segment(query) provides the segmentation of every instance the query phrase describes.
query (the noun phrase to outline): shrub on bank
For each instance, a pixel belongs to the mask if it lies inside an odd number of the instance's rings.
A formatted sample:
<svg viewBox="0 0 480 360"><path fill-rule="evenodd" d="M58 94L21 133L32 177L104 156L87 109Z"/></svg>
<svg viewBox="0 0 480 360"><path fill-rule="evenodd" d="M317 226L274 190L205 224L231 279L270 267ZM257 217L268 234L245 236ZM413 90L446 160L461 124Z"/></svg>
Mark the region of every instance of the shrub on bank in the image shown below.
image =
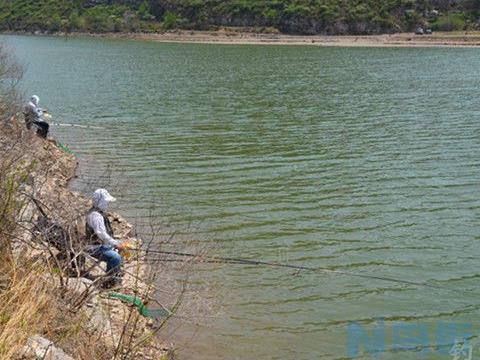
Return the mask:
<svg viewBox="0 0 480 360"><path fill-rule="evenodd" d="M436 19L436 21L431 24L433 30L438 31L458 31L465 30L467 26L466 20L463 14L453 14L449 15L442 16Z"/></svg>
<svg viewBox="0 0 480 360"><path fill-rule="evenodd" d="M78 6L78 2L46 0L18 0L12 1L0 0L0 30L27 31L67 32L71 31L90 32L98 32L151 31L157 28L152 24L153 16L150 12L147 2L142 2L138 8L133 8L127 5L117 4L110 5L102 4L86 7Z"/></svg>

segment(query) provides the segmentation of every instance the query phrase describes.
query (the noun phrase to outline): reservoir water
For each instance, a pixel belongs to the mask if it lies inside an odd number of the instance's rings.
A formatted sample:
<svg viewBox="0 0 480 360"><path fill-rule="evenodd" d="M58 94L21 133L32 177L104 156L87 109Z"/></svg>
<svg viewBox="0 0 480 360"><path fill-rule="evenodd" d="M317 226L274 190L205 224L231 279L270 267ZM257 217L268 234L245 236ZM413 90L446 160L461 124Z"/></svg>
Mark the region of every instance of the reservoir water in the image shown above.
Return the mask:
<svg viewBox="0 0 480 360"><path fill-rule="evenodd" d="M134 223L148 222L148 215L154 207L180 237L208 241L215 254L289 263L429 283L438 289L334 274L299 272L274 268L236 266L202 267L195 271L198 279L216 288L210 321L196 328L197 334L187 341L179 329L179 357L193 359L345 359L352 355L351 332L353 322L363 331L386 327L386 347L378 356L383 359L452 359L452 354L436 352L439 329L446 324L469 323L476 332L480 318L480 171L480 49L444 48L330 48L326 47L171 44L105 39L1 36L27 68L21 87L28 94L36 93L58 121L90 127L54 127L54 134L71 148L80 159L79 182L103 187L107 177L115 181L110 187L119 200L116 208ZM407 329L405 333L394 332L396 325ZM372 358L367 352L357 358Z"/></svg>

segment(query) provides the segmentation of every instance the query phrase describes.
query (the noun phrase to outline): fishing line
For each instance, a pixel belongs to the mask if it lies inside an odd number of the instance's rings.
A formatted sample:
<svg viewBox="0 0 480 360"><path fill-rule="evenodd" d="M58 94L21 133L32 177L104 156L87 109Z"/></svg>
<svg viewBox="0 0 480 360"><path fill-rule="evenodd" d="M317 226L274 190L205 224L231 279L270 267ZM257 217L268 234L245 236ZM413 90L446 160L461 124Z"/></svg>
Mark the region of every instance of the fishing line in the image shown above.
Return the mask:
<svg viewBox="0 0 480 360"><path fill-rule="evenodd" d="M147 256L149 253L154 254L171 255L190 258L199 258L198 262L209 262L234 264L243 265L268 266L286 268L316 272L330 273L355 277L385 281L424 287L441 290L458 292L457 290L453 290L446 288L425 283L374 275L362 274L341 270L334 270L325 268L281 263L256 260L251 260L242 258L207 256L203 256L190 253L170 251L150 250L139 250L145 252ZM157 261L169 261L166 259L154 259Z"/></svg>

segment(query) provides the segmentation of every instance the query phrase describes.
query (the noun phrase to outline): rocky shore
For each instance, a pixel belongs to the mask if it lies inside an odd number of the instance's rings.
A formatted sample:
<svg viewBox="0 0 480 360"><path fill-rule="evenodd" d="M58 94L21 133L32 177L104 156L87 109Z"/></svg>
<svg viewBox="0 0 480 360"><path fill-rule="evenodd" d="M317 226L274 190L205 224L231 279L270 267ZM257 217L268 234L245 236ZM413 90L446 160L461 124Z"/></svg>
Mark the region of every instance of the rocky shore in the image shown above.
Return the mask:
<svg viewBox="0 0 480 360"><path fill-rule="evenodd" d="M429 35L416 35L412 33L401 33L378 35L289 35L276 32L272 33L257 33L239 30L234 28L226 28L218 31L197 31L177 30L167 31L160 33L127 33L123 32L113 33L65 33L61 32L49 33L37 32L32 35L48 35L66 37L90 37L128 39L172 43L195 43L245 45L291 45L349 47L480 47L480 32L440 32ZM29 35L33 34L25 32L16 34Z"/></svg>
<svg viewBox="0 0 480 360"><path fill-rule="evenodd" d="M46 245L35 227L39 217L38 204L52 221L70 232L83 227L84 215L91 205L86 197L69 189L69 182L75 175L77 164L75 157L64 150L53 140L44 140L24 128L20 121L12 119L9 123L0 125L0 169L11 172L18 183L15 194L15 222L7 234L0 226L2 244L8 244L12 253L8 262L13 269L13 273L21 273L27 283L35 282L35 286L30 289L26 288L21 291L32 291L31 296L26 295L18 296L19 301L33 301L24 307L32 309L28 313L14 314L11 310L8 317L23 316L21 322L29 322L28 328L17 330L12 322L12 334L18 334L18 339L11 339L15 359L172 359L173 355L170 347L160 343L157 336L158 324L154 319L143 317L135 306L109 297L110 290L104 290L93 281L67 273L59 264L57 251ZM151 298L155 290L150 276L152 269L139 257L134 254L124 267L125 272L122 287L115 292L136 297L145 303ZM132 226L118 214L109 214L117 238L124 240L132 238ZM15 291L12 278L8 291ZM9 295L10 299L16 296L14 292ZM19 271L16 266L22 269L32 269Z"/></svg>

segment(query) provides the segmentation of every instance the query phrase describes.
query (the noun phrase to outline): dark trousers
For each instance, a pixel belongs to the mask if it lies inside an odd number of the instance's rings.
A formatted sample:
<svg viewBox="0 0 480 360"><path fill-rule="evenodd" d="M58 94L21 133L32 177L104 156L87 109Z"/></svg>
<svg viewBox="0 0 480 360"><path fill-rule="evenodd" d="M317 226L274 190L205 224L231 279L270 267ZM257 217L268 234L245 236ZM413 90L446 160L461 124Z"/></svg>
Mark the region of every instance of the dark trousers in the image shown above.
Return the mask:
<svg viewBox="0 0 480 360"><path fill-rule="evenodd" d="M112 246L106 245L99 245L91 248L88 251L89 254L99 260L106 262L107 266L107 274L116 277L121 277L121 270L122 260L123 260L121 256L118 252L114 250Z"/></svg>
<svg viewBox="0 0 480 360"><path fill-rule="evenodd" d="M37 135L38 135L46 139L49 131L49 125L47 122L39 120L33 121L33 123L38 127L37 131Z"/></svg>

